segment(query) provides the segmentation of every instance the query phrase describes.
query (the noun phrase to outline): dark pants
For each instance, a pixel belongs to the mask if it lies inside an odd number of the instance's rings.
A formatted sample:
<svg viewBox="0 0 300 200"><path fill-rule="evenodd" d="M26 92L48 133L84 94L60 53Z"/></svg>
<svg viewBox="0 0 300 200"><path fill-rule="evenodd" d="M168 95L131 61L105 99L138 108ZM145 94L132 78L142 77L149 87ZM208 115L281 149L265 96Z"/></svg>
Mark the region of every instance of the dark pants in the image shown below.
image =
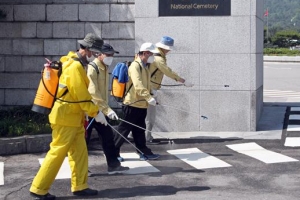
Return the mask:
<svg viewBox="0 0 300 200"><path fill-rule="evenodd" d="M100 138L101 136L102 140L102 147L106 158L107 164L110 167L115 167L120 166L120 162L118 161L117 157L119 153L115 146L114 139L114 134L111 128L112 127L106 126L94 120L87 131L87 136L86 140L88 145L88 141L89 142L91 134L93 128L95 128ZM89 120L90 122L92 118L89 118Z"/></svg>
<svg viewBox="0 0 300 200"><path fill-rule="evenodd" d="M129 124L125 122L121 121L117 128L117 131L126 138L129 134L131 130L133 137L135 145L143 154L147 155L151 155L153 154L151 150L146 145L145 132L146 131L135 126ZM147 113L147 109L138 108L130 106L123 106L124 118L124 120L141 127L145 129L146 127L145 120ZM119 152L120 152L120 148L124 142L126 140L117 133L115 133L115 145L118 151ZM136 152L140 153L139 151Z"/></svg>

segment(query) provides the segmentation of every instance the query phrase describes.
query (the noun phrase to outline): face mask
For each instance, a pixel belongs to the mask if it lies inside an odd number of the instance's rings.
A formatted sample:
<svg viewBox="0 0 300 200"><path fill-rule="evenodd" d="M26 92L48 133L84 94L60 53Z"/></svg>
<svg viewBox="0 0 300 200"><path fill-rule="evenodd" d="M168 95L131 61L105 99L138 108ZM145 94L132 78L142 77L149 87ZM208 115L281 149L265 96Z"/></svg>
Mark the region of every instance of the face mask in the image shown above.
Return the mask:
<svg viewBox="0 0 300 200"><path fill-rule="evenodd" d="M103 63L108 66L112 64L113 60L113 57L106 57L103 59Z"/></svg>
<svg viewBox="0 0 300 200"><path fill-rule="evenodd" d="M147 61L147 63L153 63L154 61L154 56L153 55L149 57Z"/></svg>
<svg viewBox="0 0 300 200"><path fill-rule="evenodd" d="M95 58L93 55L90 57L86 56L86 58L88 62L92 62Z"/></svg>

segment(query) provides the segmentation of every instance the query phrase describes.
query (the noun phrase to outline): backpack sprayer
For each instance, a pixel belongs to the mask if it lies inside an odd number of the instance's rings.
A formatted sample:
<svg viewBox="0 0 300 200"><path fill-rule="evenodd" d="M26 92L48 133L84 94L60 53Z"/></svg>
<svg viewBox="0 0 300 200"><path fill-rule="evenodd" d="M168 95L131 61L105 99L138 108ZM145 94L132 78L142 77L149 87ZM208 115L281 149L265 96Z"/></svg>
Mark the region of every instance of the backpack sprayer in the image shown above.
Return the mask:
<svg viewBox="0 0 300 200"><path fill-rule="evenodd" d="M47 62L47 63L44 64L44 68L41 73L41 79L36 95L32 109L32 111L34 111L43 114L49 114L54 104L55 100L57 100L68 103L75 103L92 102L91 100L71 101L67 101L60 98L67 94L68 90L65 91L60 97L56 97L57 92L59 83L59 78L62 72L62 62L58 61L50 61L49 59L45 58ZM82 64L78 58L72 58L73 60L78 61Z"/></svg>
<svg viewBox="0 0 300 200"><path fill-rule="evenodd" d="M33 105L32 110L33 111L43 114L48 114L50 113L54 103L58 87L59 78L62 68L62 63L59 61L51 61L46 58L47 63L44 64L44 68L41 72L41 78L37 92L34 101Z"/></svg>

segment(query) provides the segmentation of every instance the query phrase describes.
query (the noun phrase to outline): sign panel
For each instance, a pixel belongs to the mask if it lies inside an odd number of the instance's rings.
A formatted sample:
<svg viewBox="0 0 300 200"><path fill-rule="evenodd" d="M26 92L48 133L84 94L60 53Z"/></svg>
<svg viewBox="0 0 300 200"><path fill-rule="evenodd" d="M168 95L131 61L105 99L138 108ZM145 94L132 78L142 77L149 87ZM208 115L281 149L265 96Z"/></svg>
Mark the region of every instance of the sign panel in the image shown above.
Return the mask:
<svg viewBox="0 0 300 200"><path fill-rule="evenodd" d="M159 0L159 16L230 16L231 14L231 0Z"/></svg>

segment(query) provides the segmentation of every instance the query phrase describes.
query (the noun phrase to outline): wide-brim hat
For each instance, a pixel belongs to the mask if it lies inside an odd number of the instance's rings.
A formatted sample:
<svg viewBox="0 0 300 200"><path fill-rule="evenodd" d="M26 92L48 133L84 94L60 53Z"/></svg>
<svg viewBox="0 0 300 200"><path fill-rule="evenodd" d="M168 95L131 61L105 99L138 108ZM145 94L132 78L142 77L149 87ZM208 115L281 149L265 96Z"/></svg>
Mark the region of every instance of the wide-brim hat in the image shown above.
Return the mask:
<svg viewBox="0 0 300 200"><path fill-rule="evenodd" d="M114 50L112 46L106 43L104 43L101 48L101 53L106 54L114 54L115 53L119 54L119 52L115 50Z"/></svg>
<svg viewBox="0 0 300 200"><path fill-rule="evenodd" d="M86 47L91 51L100 53L101 52L101 48L103 44L103 40L99 37L92 33L88 33L83 40L78 40L78 43L84 46L85 47Z"/></svg>
<svg viewBox="0 0 300 200"><path fill-rule="evenodd" d="M160 42L156 43L156 47L157 47L168 50L172 50L174 45L174 39L170 38L172 37L166 36L164 36L162 37Z"/></svg>

